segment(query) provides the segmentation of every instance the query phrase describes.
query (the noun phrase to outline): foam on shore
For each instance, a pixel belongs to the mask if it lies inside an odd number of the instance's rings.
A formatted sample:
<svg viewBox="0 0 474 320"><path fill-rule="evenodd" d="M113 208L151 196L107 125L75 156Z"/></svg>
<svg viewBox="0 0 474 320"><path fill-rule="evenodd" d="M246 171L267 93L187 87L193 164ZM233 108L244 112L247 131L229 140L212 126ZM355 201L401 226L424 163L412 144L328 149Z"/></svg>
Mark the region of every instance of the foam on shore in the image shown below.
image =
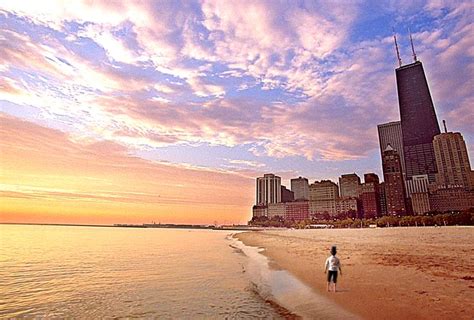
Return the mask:
<svg viewBox="0 0 474 320"><path fill-rule="evenodd" d="M246 272L256 291L264 300L273 302L279 305L293 313L306 319L359 319L357 316L345 310L341 307L328 299L316 293L313 289L306 285L286 270L280 270L272 269L269 264L269 259L260 252L264 249L248 246L236 238L232 238L233 246L241 250L248 258L246 268Z"/></svg>

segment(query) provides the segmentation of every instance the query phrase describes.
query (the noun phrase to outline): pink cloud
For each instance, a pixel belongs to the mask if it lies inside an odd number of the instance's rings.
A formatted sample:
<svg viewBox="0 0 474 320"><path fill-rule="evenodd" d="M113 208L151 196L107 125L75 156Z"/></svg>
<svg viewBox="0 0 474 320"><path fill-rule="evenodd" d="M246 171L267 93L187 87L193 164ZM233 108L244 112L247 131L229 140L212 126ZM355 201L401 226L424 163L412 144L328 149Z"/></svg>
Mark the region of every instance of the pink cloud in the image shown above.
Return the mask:
<svg viewBox="0 0 474 320"><path fill-rule="evenodd" d="M173 221L170 212L182 212L175 217L174 221L211 222L215 219L242 222L247 219L248 208L253 201L252 196L253 180L238 172L206 169L144 160L130 155L124 147L109 141L93 142L75 141L67 134L1 114L0 119L0 147L2 154L0 161L3 169L1 189L4 197L2 207L11 202L7 199L29 199L34 202L48 201L52 212L70 209L79 204L93 211L97 204L104 212L91 212L91 220L96 214L107 216L108 222L120 216L114 214L114 203L129 204L134 206L136 212L135 217L129 217L129 221L142 221L149 216L148 204L155 206L156 220L160 217ZM194 210L207 213L201 217L192 215ZM199 203L199 210L194 208Z"/></svg>
<svg viewBox="0 0 474 320"><path fill-rule="evenodd" d="M359 5L355 3L342 6L309 3L304 9L289 3L278 6L272 1L203 1L198 11L189 4L179 6L173 3L134 2L126 6L116 2L100 1L91 6L79 1L68 5L29 6L15 3L4 5L5 9L27 17L33 21L63 32L67 22L87 23L75 37L87 36L104 49L109 61L94 63L79 56L54 39L42 39L40 44L15 31L1 31L5 44L0 50L5 69L11 66L48 75L47 84L56 88L52 90L40 81L34 86L3 78L3 98L18 104L33 105L49 116L74 116L77 139L99 137L112 140L130 148L166 146L172 144L207 144L229 146L251 143L261 147L267 155L278 157L303 154L308 159L343 160L364 157L377 146L376 123L398 119L393 58L386 53L393 52L391 38L378 38L353 44L349 43L349 31L358 15ZM470 133L472 97L471 93L472 63L457 63L461 59L472 56L473 39L468 5L454 7L445 19L456 19L457 23L450 38L443 37L445 31L440 28L413 34L420 56L424 62L438 111ZM264 90L278 89L299 99L293 103L277 103L250 98L227 98L228 88L216 81L213 77L232 80L244 78L245 83L238 82L238 90L260 87ZM167 80L131 74L114 62L151 66ZM134 46L129 46L115 33L126 23L133 32ZM434 15L444 6L429 1L424 7ZM213 62L218 62L225 71L213 71ZM412 4L403 2L399 5L411 11ZM70 93L66 98L56 95L57 91ZM172 77L180 79L181 85L172 84ZM189 64L190 59L198 60L195 65ZM18 91L11 91L13 83ZM323 64L318 61L330 58Z"/></svg>

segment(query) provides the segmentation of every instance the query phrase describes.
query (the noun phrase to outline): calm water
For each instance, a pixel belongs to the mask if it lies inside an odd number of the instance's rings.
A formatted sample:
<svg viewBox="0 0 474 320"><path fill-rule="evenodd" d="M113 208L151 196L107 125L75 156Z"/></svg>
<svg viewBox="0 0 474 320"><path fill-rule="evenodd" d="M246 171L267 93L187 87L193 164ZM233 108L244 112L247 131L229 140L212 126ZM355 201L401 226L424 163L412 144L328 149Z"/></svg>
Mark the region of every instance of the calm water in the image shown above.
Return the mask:
<svg viewBox="0 0 474 320"><path fill-rule="evenodd" d="M282 318L282 314L262 297L255 282L246 270L249 260L242 250L234 247L235 241L228 238L228 232L200 230L182 230L41 226L0 225L0 317L48 317L89 318L112 317L169 318Z"/></svg>

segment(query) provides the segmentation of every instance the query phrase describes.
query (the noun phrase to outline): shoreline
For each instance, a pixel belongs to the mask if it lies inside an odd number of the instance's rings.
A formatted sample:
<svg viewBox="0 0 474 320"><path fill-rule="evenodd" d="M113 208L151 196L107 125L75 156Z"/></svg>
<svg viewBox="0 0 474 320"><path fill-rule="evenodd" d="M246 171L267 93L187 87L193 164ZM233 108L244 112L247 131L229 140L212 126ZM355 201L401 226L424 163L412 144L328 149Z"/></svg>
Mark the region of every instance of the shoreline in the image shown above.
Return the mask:
<svg viewBox="0 0 474 320"><path fill-rule="evenodd" d="M329 299L324 297L286 270L275 267L267 256L261 254L262 249L244 244L237 236L240 233L229 235L228 239L234 241L229 246L246 256L247 260L244 270L251 284L252 289L264 302L269 304L282 316L286 319L312 319L316 314L318 319L336 320L337 319L360 319L358 316L346 310Z"/></svg>
<svg viewBox="0 0 474 320"><path fill-rule="evenodd" d="M233 235L247 246L263 249L259 252L269 258L269 263L273 268L286 270L323 297L329 299L346 310L366 319L470 319L468 310L474 309L474 266L472 261L474 233L471 228L454 227L450 228L417 228L401 228L308 230L293 230L246 232ZM342 263L343 275L338 282L338 293L326 293L326 281L324 271L324 262L329 254L329 249L332 244L338 244L338 255ZM456 241L460 243L450 243L445 240ZM464 270L459 270L460 263Z"/></svg>

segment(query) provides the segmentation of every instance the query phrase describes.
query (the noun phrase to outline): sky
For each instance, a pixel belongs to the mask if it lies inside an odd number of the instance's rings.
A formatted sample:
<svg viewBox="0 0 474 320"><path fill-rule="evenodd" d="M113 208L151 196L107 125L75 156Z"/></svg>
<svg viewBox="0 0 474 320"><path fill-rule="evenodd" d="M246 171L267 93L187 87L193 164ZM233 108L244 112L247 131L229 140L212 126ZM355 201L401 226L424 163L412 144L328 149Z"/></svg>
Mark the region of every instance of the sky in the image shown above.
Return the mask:
<svg viewBox="0 0 474 320"><path fill-rule="evenodd" d="M336 179L342 174L375 172L382 176L376 124L399 120L395 75L397 63L392 32L397 34L403 64L412 62L408 28L411 32L417 56L423 63L439 120L446 119L449 130L462 132L472 159L474 146L474 93L473 86L474 59L473 1L422 1L207 1L89 1L0 1L0 222L93 223L245 223L251 218L251 207L255 201L255 178L266 173L276 173L289 188L289 178L304 176L311 180Z"/></svg>

